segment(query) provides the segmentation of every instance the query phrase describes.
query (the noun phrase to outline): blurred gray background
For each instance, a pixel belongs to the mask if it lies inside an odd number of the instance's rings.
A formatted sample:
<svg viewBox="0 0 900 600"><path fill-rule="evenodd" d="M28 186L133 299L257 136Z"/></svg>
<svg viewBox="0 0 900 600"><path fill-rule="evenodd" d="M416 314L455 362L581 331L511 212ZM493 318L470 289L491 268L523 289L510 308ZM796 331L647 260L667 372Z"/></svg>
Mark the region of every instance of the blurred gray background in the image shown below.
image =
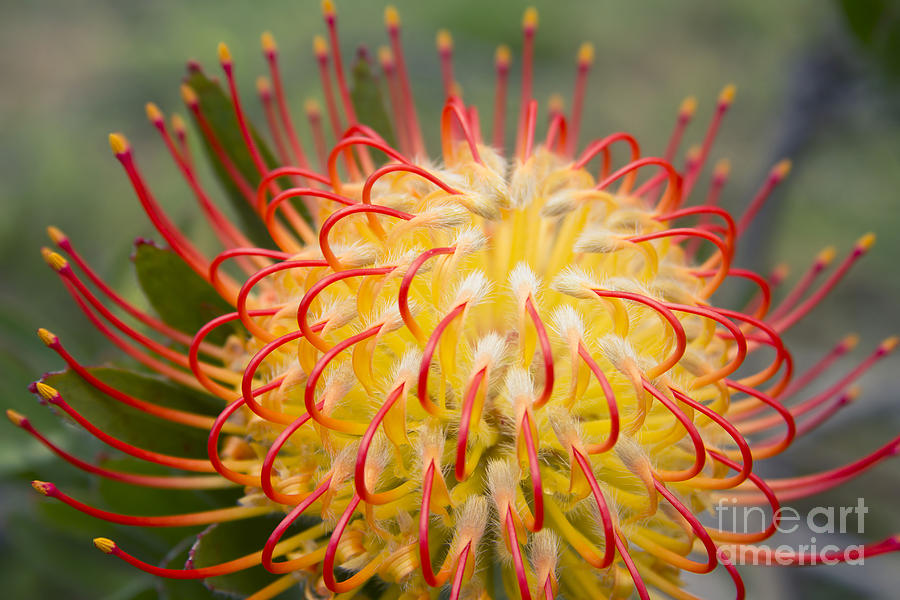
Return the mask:
<svg viewBox="0 0 900 600"><path fill-rule="evenodd" d="M847 332L859 332L863 341L851 360L859 360L886 336L900 331L898 256L900 252L900 114L895 77L900 64L897 3L885 0L712 2L707 1L536 1L541 19L536 46L536 97L543 102L554 92L571 95L575 53L582 40L596 45L582 140L623 129L636 135L648 154L661 153L683 96L696 94L700 107L685 140L698 143L723 83L735 82L739 93L711 156L732 160L732 174L722 204L740 211L773 163L786 156L794 159L794 170L749 234L741 264L769 272L776 263L787 263L797 277L823 246L834 243L842 256L862 233L875 231L879 242L823 305L787 335L801 369ZM259 33L271 29L279 44L288 93L300 123L302 100L320 94L311 48L312 35L324 32L317 2L276 0L264 2L176 1L137 2L58 0L20 2L0 1L0 370L4 404L27 414L54 439L86 456L101 449L59 424L24 389L30 381L61 364L33 335L39 325L52 329L86 363L117 359L117 355L76 310L39 253L47 224L60 226L101 273L132 297L138 294L128 259L135 236L155 236L107 145L107 132L119 130L127 134L159 199L179 224L206 242L193 201L144 116L143 103L153 99L165 112L184 111L177 91L186 58L197 58L215 73L215 43L228 41L246 98L265 66L259 50ZM91 498L96 484L61 463L22 433L4 424L0 438L0 586L4 598L130 599L158 597L148 578L93 550L89 539L100 534L129 534L39 500L26 483L38 474L66 484L79 497ZM456 48L456 74L468 102L478 103L488 126L493 85L492 56L498 42L520 49L521 3L511 0L434 2L399 1L416 99L431 149L437 148L437 117L441 101L434 36L440 26L452 30ZM843 464L881 445L899 431L897 358L889 358L864 379L861 400L767 467L767 473L800 474ZM900 587L900 559L881 556L861 568L743 569L754 598L893 598ZM840 507L864 497L870 509L865 534L842 542L875 541L900 530L896 501L900 473L892 461L815 501ZM361 43L373 49L384 42L381 3L341 1L338 6L345 56ZM708 577L694 584L711 597L730 597L728 584ZM516 60L511 82L519 80Z"/></svg>

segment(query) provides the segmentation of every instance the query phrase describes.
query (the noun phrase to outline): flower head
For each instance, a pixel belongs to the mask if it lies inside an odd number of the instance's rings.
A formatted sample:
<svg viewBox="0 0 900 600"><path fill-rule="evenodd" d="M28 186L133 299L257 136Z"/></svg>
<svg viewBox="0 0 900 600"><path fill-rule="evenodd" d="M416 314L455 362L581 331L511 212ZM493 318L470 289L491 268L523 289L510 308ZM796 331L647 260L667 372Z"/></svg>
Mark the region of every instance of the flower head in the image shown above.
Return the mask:
<svg viewBox="0 0 900 600"><path fill-rule="evenodd" d="M193 329L160 302L156 317L130 304L104 283L57 228L48 232L64 255L45 248L45 258L89 319L124 353L193 396L221 401L216 414L145 397L80 364L45 328L38 334L68 365L70 374L104 396L158 419L209 432L206 457L187 457L132 445L92 421L49 378L32 386L36 394L103 442L135 458L189 473L152 475L108 469L65 453L13 410L8 418L66 460L92 473L139 486L181 489L243 488L239 503L201 512L162 516L127 516L88 506L47 482L33 482L37 492L114 523L152 527L220 524L274 513L281 518L263 544L225 562L174 568L150 565L104 537L94 540L99 549L160 577L203 580L260 565L278 577L251 597L268 599L302 581L309 597L434 598L445 585L455 598L497 598L496 577L511 598L649 597L649 587L683 599L679 574L727 569L741 598L744 588L731 556L772 536L778 521L755 533L723 530L702 523L700 514L722 499L771 507L839 485L897 451L900 438L847 466L797 478L767 479L755 474L754 463L780 453L855 397L854 380L897 345L894 337L841 380L799 403L790 400L856 343L850 337L799 378L781 334L811 311L874 241L865 235L822 285L812 288L835 254L827 249L783 301L770 311L772 280L732 265L738 238L790 168L788 160L775 165L747 210L737 219L716 205L729 165L717 164L707 196L696 201L696 186L735 88L724 88L702 143L680 168L672 163L697 102L683 102L670 143L661 157L646 156L635 137L619 132L580 145L580 126L593 46L578 49L571 112L554 99L542 134L532 90L533 40L540 22L533 8L523 18L522 84L512 146L504 129L512 54L504 45L496 53L497 92L490 139L483 138L479 110L465 103L453 76L453 39L445 30L436 39L446 100L440 118L441 153L429 159L406 70L397 11L384 12L390 45L377 52L389 101L385 110L364 52L351 76L344 67L334 4L322 2L328 36L313 41L326 105L306 104L314 148L303 147L284 94L275 39L264 33L261 46L271 74L257 81L274 153L248 119L234 79L236 60L223 43L218 52L227 94L194 63L181 93L210 157L246 222L239 227L220 207L197 174L184 123L148 103L146 111L224 249L212 259L169 219L153 195L123 134L110 134L110 145L168 250L141 245L160 262L177 255L177 266L145 273L148 282L165 282L177 268L184 286L165 291L183 309L213 310ZM749 280L757 291L748 306L736 310L717 306L715 292L735 279ZM895 537L860 549L843 560L898 550ZM835 560L837 552L798 553L785 559L797 564ZM215 290L214 301L194 302L190 289ZM630 153L625 164L614 164L611 149L620 145Z"/></svg>

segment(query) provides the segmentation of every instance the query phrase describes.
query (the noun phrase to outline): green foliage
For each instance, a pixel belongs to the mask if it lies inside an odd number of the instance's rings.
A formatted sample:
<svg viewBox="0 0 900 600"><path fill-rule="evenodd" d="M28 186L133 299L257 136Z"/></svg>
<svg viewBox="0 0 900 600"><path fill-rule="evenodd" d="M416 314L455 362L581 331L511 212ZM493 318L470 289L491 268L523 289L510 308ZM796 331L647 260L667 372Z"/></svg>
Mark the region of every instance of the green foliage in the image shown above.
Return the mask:
<svg viewBox="0 0 900 600"><path fill-rule="evenodd" d="M271 532L280 520L280 516L275 518L271 517L263 517L217 524L210 527L200 535L191 550L195 567L209 566L237 558L262 548ZM222 592L242 597L252 594L280 577L270 573L260 566L235 573L211 578L205 580L208 587L218 592ZM278 598L301 598L299 586L292 592L287 592Z"/></svg>
<svg viewBox="0 0 900 600"><path fill-rule="evenodd" d="M900 78L900 4L895 0L838 0L841 12L851 32L891 78Z"/></svg>
<svg viewBox="0 0 900 600"><path fill-rule="evenodd" d="M135 515L156 515L198 512L236 505L244 489L237 486L213 490L167 489L138 486L106 478L98 478L97 483L97 491L105 506L114 511ZM146 462L127 456L108 459L102 462L103 467L127 472L160 476L170 475L191 476L183 472ZM165 540L177 541L184 537L186 529L180 528L159 528L146 531L161 533L172 531L176 532L175 536L164 535Z"/></svg>
<svg viewBox="0 0 900 600"><path fill-rule="evenodd" d="M192 335L210 320L225 313L232 311L232 307L222 299L213 287L198 275L173 251L158 247L151 242L138 241L133 258L138 280L144 294L156 312L163 321L176 329ZM208 337L210 342L221 344L233 330L225 325L212 331Z"/></svg>
<svg viewBox="0 0 900 600"><path fill-rule="evenodd" d="M207 432L156 418L113 399L98 390L72 370L46 375L43 381L59 391L68 404L101 430L127 443L152 451L188 457L206 457ZM167 407L213 415L221 404L211 396L155 378L137 374L123 369L101 367L90 369L91 373L105 383L139 399L159 404Z"/></svg>
<svg viewBox="0 0 900 600"><path fill-rule="evenodd" d="M218 141L234 166L254 190L261 179L259 172L245 143L231 102L217 82L210 80L201 70L195 70L187 77L187 82L196 93L201 110ZM239 188L233 181L224 164L219 159L206 137L201 136L208 157L219 180L241 221L243 233L256 244L263 247L272 247L272 241L262 221ZM249 124L251 134L265 164L271 169L279 166L274 156L253 126ZM295 208L306 221L311 222L310 215L302 203L298 202L293 204Z"/></svg>
<svg viewBox="0 0 900 600"><path fill-rule="evenodd" d="M376 78L372 75L370 65L365 58L359 57L353 66L352 75L353 79L351 92L351 99L359 122L372 128L391 146L395 146L395 139L393 129L385 105L379 83Z"/></svg>

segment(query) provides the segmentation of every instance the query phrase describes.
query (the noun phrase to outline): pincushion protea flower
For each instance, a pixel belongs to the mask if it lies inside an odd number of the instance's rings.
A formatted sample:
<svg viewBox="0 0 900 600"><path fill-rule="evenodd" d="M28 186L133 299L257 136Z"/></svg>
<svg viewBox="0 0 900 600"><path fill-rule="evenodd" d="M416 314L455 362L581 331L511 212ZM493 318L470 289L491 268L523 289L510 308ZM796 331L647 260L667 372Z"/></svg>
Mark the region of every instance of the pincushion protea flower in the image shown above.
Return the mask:
<svg viewBox="0 0 900 600"><path fill-rule="evenodd" d="M663 157L645 157L635 137L617 132L580 147L578 139L592 47L580 48L571 114L552 101L544 139L538 135L538 104L532 97L532 50L538 20L533 8L525 13L521 96L514 146L504 145L510 51L502 46L496 54L497 83L491 143L484 141L478 109L465 103L453 79L452 38L442 31L437 39L446 102L440 117L440 160L428 159L404 60L397 13L385 11L390 46L379 53L393 116L376 124L360 116L378 104L347 84L332 2L322 3L329 37L314 40L329 122L336 141L328 151L318 106L307 104L319 169L300 142L284 95L274 40L266 33L261 42L272 76L258 85L275 152L274 160L245 115L227 46L218 48L231 102L195 63L182 93L217 170L276 245L260 248L220 210L198 177L182 120L173 117L174 138L155 104L146 110L225 250L210 260L165 214L139 171L131 148L121 133L110 135L111 146L153 224L176 255L232 308L194 331L135 307L111 289L81 257L68 237L53 227L49 234L64 255L45 248L45 258L89 319L124 353L177 386L205 392L222 401L218 417L149 400L82 366L53 333L39 329L40 338L65 361L71 374L100 394L153 417L208 432L208 458L184 457L130 445L87 418L48 377L32 386L39 397L114 449L147 462L188 473L151 475L92 464L61 450L19 413L8 411L10 420L80 469L137 486L177 489L242 488L239 504L187 514L136 516L113 513L85 504L48 482L34 481L35 490L109 522L146 527L202 526L277 514L283 517L264 543L222 563L154 566L105 537L94 540L98 548L160 578L209 579L261 565L277 577L249 597L272 598L302 582L308 598L436 598L448 586L450 598L649 598L649 587L676 598L692 598L679 581L682 572L706 574L721 564L743 598L744 586L730 556L749 548L764 562L796 564L855 560L899 549L898 537L854 549L775 554L759 544L775 532L780 504L842 484L897 451L900 438L848 465L801 477L768 480L754 473L753 463L779 454L854 398L853 381L897 344L893 337L840 380L805 400L788 402L855 345L849 337L798 378L781 334L811 311L874 241L867 234L819 288L812 288L835 254L828 248L772 312L772 278L732 266L736 242L790 165L778 163L739 220L716 205L729 168L717 165L706 198L695 202L695 187L735 90L725 87L701 145L680 169L672 163L696 103L685 101ZM759 532L727 531L702 524L701 515L723 497L739 504L771 506L772 522ZM718 307L713 294L736 278L751 281L758 293L743 310ZM743 365L752 353L772 356L757 372ZM626 146L630 160L616 168L610 148ZM133 328L107 306L111 303L141 325Z"/></svg>

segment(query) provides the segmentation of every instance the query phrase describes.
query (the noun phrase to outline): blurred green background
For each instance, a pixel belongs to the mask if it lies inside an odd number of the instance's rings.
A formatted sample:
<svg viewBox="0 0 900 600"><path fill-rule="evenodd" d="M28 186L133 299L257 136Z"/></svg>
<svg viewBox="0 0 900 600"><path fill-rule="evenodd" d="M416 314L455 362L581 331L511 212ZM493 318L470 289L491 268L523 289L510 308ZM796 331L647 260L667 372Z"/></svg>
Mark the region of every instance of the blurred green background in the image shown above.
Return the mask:
<svg viewBox="0 0 900 600"><path fill-rule="evenodd" d="M822 246L834 243L842 254L866 231L877 232L880 241L830 298L788 336L800 366L807 365L845 332L860 332L863 342L853 356L860 358L884 337L900 331L898 256L900 249L900 110L895 79L900 59L897 3L883 0L712 2L706 1L582 2L535 2L542 15L536 48L536 97L543 102L552 92L571 93L577 44L589 40L597 46L582 139L624 129L636 135L648 153L662 152L681 98L695 93L700 106L687 140L698 143L722 84L736 82L739 92L711 158L730 157L734 169L722 202L731 208L744 206L772 164L789 155L795 170L761 216L741 254L743 264L768 272L777 262L788 263L797 277ZM166 112L184 112L177 91L185 59L196 58L215 71L215 43L227 40L235 57L239 82L250 98L255 77L265 69L257 41L262 31L271 29L279 43L288 90L299 123L302 99L318 94L318 80L310 49L313 34L324 32L317 2L270 0L266 2L7 0L0 2L0 344L0 388L5 405L25 413L54 439L88 457L102 449L59 423L24 390L27 383L62 365L33 335L38 326L50 327L86 363L117 359L117 354L87 325L39 254L47 224L60 226L101 273L132 297L138 293L128 259L135 236L155 236L108 147L106 133L117 129L127 134L155 192L174 219L203 243L209 240L199 221L193 201L144 116L143 104L152 99ZM38 499L27 484L35 476L65 484L77 497L105 501L96 483L62 464L21 432L3 424L0 447L0 595L5 598L129 599L158 597L149 579L92 549L90 539L98 534L132 540L150 555L163 556L165 546ZM433 37L440 26L452 30L456 45L456 72L467 101L480 104L487 125L493 84L492 55L498 42L519 48L522 5L514 0L431 2L399 0L415 95L431 149L436 148L441 95ZM880 445L899 430L897 359L891 357L864 379L862 399L766 469L770 474L804 473L845 463ZM744 569L753 591L749 597L892 598L900 587L900 559L882 556L862 568L821 568L809 570ZM896 464L887 463L819 500L825 505L855 504L860 495L871 508L862 539L872 541L900 531L896 502L900 476ZM345 55L361 42L372 48L384 43L381 3L341 1L338 5ZM708 577L694 584L714 598L729 595L727 584Z"/></svg>

